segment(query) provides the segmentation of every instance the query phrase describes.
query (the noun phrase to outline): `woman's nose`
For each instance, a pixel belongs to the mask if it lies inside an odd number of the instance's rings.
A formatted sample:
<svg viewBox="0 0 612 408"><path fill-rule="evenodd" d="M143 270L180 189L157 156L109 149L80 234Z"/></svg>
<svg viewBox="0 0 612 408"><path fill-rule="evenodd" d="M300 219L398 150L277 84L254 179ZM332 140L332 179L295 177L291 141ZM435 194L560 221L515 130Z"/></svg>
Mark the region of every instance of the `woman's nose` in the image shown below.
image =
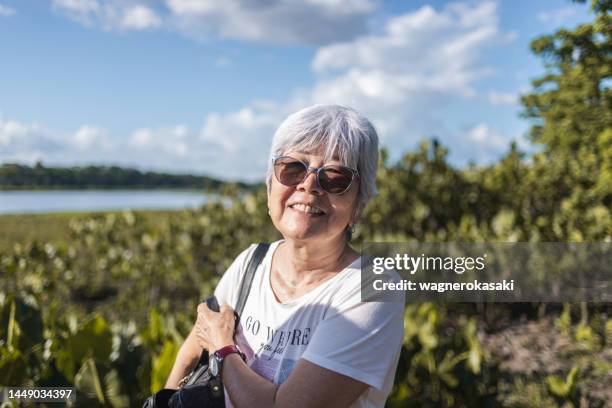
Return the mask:
<svg viewBox="0 0 612 408"><path fill-rule="evenodd" d="M318 194L322 194L323 192L317 181L317 173L315 169L309 168L306 177L298 184L297 189L302 191L311 192Z"/></svg>

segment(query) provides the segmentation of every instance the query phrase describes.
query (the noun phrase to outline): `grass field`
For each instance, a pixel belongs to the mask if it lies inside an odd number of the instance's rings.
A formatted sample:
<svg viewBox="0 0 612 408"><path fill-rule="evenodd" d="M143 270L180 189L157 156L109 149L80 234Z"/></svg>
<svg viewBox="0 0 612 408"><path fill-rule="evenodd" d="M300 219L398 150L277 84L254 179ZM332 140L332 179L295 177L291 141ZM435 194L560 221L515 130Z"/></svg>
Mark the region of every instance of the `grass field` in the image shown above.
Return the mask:
<svg viewBox="0 0 612 408"><path fill-rule="evenodd" d="M69 239L69 224L71 219L78 218L85 218L95 214L99 215L100 213L89 213L79 212L77 213L54 213L32 214L14 214L0 215L0 252L7 250L17 243L24 243L35 240L46 242L57 243ZM138 211L137 214L150 221L168 217L177 212L173 211ZM102 214L113 213L111 212L106 212ZM117 215L121 212L115 212Z"/></svg>

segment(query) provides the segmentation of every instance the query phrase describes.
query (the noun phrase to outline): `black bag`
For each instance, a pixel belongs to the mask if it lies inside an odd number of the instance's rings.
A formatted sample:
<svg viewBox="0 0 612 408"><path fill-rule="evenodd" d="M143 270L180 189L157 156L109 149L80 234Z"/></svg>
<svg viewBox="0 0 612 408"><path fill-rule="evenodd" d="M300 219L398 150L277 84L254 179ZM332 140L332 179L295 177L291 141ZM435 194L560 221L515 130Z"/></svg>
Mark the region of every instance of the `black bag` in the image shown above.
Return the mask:
<svg viewBox="0 0 612 408"><path fill-rule="evenodd" d="M208 370L209 356L207 350L203 350L195 369L190 374L186 383L177 390L173 389L163 389L152 395L144 402L143 408L193 408L197 407L210 408L225 408L225 397L223 385L220 378L213 378ZM236 317L236 329L239 324L239 320L251 288L255 271L269 249L269 243L259 243L256 248L249 262L244 276L241 282L238 299L235 309ZM212 296L204 300L211 310L218 312L219 306L216 298Z"/></svg>

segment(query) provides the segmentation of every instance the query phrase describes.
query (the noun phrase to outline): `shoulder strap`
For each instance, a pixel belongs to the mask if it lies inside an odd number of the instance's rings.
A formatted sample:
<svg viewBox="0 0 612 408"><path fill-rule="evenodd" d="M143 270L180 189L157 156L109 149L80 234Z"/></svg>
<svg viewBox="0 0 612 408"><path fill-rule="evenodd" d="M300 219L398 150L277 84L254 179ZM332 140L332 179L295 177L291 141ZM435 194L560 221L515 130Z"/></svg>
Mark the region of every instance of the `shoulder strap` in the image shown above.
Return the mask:
<svg viewBox="0 0 612 408"><path fill-rule="evenodd" d="M270 244L268 243L259 243L255 249L250 259L241 283L238 299L235 309L236 314L237 314L239 318L242 313L251 288L255 272L257 268L265 256L269 248Z"/></svg>
<svg viewBox="0 0 612 408"><path fill-rule="evenodd" d="M238 327L240 316L244 308L252 283L255 272L258 266L261 262L266 254L270 245L269 243L259 243L253 253L248 263L246 271L241 282L238 299L235 310L236 320L236 328ZM192 383L199 377L193 375L200 367L208 365L209 355L207 350L203 349L196 367L190 374L188 384ZM212 310L211 304L207 298L206 302ZM216 298L212 297L210 301L216 303ZM217 312L218 310L218 303L217 305Z"/></svg>

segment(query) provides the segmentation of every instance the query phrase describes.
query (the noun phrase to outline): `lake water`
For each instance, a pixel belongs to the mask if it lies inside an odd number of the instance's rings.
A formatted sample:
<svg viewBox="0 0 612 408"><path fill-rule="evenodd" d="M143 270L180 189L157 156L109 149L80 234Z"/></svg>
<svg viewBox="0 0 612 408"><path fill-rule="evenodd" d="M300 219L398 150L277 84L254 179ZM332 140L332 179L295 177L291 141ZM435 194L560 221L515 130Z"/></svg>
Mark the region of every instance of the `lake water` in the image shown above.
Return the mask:
<svg viewBox="0 0 612 408"><path fill-rule="evenodd" d="M212 197L201 191L151 190L59 190L57 191L0 191L0 214L63 212L83 212L132 209L130 210L149 209L169 209L176 210L188 208L197 208Z"/></svg>

